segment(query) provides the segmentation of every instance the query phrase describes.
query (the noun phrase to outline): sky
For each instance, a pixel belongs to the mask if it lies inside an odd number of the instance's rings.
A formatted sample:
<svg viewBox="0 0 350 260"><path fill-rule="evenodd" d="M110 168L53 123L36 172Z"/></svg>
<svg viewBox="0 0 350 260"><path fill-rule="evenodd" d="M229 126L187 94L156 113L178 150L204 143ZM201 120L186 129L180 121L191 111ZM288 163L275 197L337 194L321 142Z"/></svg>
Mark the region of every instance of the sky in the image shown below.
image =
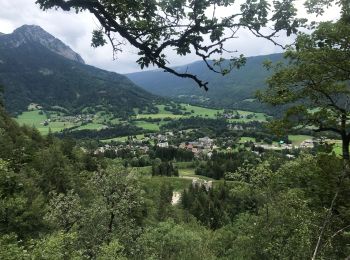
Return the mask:
<svg viewBox="0 0 350 260"><path fill-rule="evenodd" d="M136 49L127 45L123 47L123 52L118 54L117 59L113 61L112 49L110 45L102 47L96 48L91 47L91 32L98 27L98 22L90 13L86 12L77 14L74 12L66 12L59 10L53 10L43 11L35 4L35 0L0 0L0 32L5 33L10 33L17 28L25 24L34 25L38 25L51 34L65 43L82 56L86 63L103 69L120 73L127 73L139 71L141 70L136 61L137 60ZM228 42L227 49L236 51L247 56L254 56L282 52L281 48L263 39L256 38L246 31L240 31L238 34L239 37ZM187 64L199 60L195 55L191 55L184 57L178 57L175 53L169 52L168 55L171 66L177 66ZM336 18L339 13L335 8L327 11L324 19L330 20ZM282 34L277 39L279 43L284 44L290 43L293 39ZM306 13L299 12L304 18Z"/></svg>

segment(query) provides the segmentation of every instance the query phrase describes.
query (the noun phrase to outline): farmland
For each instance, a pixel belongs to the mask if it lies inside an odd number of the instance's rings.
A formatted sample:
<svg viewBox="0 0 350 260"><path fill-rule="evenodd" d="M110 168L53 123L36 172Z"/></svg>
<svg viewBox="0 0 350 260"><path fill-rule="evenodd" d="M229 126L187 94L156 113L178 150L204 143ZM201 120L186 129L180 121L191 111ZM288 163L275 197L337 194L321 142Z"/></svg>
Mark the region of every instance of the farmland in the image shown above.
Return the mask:
<svg viewBox="0 0 350 260"><path fill-rule="evenodd" d="M221 109L216 109L208 108L181 103L169 102L171 103L156 105L157 113L139 113L139 109L134 109L135 115L130 117L127 121L114 117L113 114L103 111L98 111L93 114L87 114L88 108L84 109L82 115L69 116L61 112L38 110L34 110L26 111L21 114L15 119L21 125L33 126L41 133L45 135L50 131L54 133L62 131L66 129L72 129L72 131L87 130L97 131L108 127L120 124L130 124L140 128L146 131L155 132L159 132L161 127L170 121L194 117L199 117L203 118L214 119L226 116L228 112ZM235 114L235 118L228 119L229 122L238 122L265 121L269 117L262 113L256 113L248 111L239 110L235 110L230 112ZM112 138L107 141L113 140L116 141L125 141L127 136Z"/></svg>

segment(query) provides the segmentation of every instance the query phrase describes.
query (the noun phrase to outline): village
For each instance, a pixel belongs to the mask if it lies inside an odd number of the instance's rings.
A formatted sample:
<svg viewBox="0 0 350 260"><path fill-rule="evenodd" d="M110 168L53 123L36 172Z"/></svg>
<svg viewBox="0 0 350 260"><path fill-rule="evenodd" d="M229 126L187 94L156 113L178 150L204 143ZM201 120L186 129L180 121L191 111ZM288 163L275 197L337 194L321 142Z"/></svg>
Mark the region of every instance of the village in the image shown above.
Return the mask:
<svg viewBox="0 0 350 260"><path fill-rule="evenodd" d="M185 131L178 131L176 134L170 131L162 134L156 133L147 134L140 138L131 136L124 142L112 142L100 145L94 152L95 155L102 154L108 151L113 151L116 153L121 149L127 149L131 151L135 154L139 153L143 154L147 154L152 147L182 149L193 153L194 158L200 159L211 158L214 151L221 152L233 152L236 148L228 146L229 147L221 147L217 144L216 139L206 136L195 139L196 140L183 141L178 144L174 143L174 139L179 141L179 136L183 136ZM277 143L268 144L260 142L254 142L249 140L242 142L236 143L234 147L245 147L257 154L261 153L265 150L284 151L282 150L289 151L297 149L310 149L314 148L316 144L320 142L320 140L314 138L312 139L306 139L297 145L288 143L281 141Z"/></svg>

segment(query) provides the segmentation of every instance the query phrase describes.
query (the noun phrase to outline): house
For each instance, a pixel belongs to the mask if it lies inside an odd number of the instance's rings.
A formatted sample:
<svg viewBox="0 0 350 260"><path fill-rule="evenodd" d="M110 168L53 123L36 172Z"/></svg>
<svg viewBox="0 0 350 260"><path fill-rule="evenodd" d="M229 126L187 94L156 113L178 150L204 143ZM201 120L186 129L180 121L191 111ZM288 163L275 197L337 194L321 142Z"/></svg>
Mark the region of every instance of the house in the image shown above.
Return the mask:
<svg viewBox="0 0 350 260"><path fill-rule="evenodd" d="M157 146L161 148L168 148L169 146L168 142L160 142L162 143L158 143Z"/></svg>
<svg viewBox="0 0 350 260"><path fill-rule="evenodd" d="M204 138L199 138L198 140L201 145L207 147L212 145L214 141L214 140L208 137L202 137Z"/></svg>
<svg viewBox="0 0 350 260"><path fill-rule="evenodd" d="M313 148L314 146L314 141L310 139L306 140L304 140L300 145L299 147L302 148Z"/></svg>
<svg viewBox="0 0 350 260"><path fill-rule="evenodd" d="M158 136L157 134L157 140L160 142L164 142L168 141L167 137L168 136L159 134Z"/></svg>

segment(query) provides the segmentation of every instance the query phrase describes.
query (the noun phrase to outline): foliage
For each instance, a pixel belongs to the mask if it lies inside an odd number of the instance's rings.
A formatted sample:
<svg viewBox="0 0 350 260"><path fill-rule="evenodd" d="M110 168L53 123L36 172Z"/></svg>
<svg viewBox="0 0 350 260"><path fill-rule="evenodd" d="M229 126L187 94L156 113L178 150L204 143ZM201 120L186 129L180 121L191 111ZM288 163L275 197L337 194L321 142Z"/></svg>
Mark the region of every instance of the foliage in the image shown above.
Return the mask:
<svg viewBox="0 0 350 260"><path fill-rule="evenodd" d="M64 137L80 139L107 139L122 136L131 136L146 132L148 132L141 128L131 125L120 124L118 125L96 131L92 131L87 129L83 130L78 130L72 131L68 129L69 130L64 130L63 132L55 134L59 137Z"/></svg>
<svg viewBox="0 0 350 260"><path fill-rule="evenodd" d="M250 152L246 151L239 151L241 152L226 153L214 152L211 158L204 162L198 165L196 169L196 174L205 176L216 179L220 179L229 176L224 173L231 172L235 172L244 162L248 162L256 165L258 161L256 155Z"/></svg>
<svg viewBox="0 0 350 260"><path fill-rule="evenodd" d="M211 188L192 184L190 179L166 176L170 172L165 170L163 176L134 176L119 163L83 153L74 140L57 140L53 136L41 137L35 130L19 126L0 109L1 142L2 146L0 164L0 235L1 258L8 259L122 259L139 258L162 259L271 259L282 258L301 259L310 257L317 240L327 209L330 205L342 171L342 160L332 155L321 153L316 155L300 154L295 160L287 160L282 154L268 153L258 158L252 153L214 153L211 159L205 163L214 174L220 172L230 177L231 181L213 182ZM336 202L332 209L331 220L325 229L319 256L326 259L346 258L350 254L348 246L350 239L348 231L350 215L349 204L350 189L349 180L345 179L341 184ZM165 169L175 169L171 162L152 159ZM181 192L181 204L172 205L173 192ZM124 160L131 161L136 155L126 153Z"/></svg>
<svg viewBox="0 0 350 260"><path fill-rule="evenodd" d="M159 176L157 175L164 176L169 176L167 177L174 176L179 176L178 169L175 167L174 166L172 162L168 162L168 161L163 162L155 160L152 166L152 176Z"/></svg>
<svg viewBox="0 0 350 260"><path fill-rule="evenodd" d="M142 257L153 259L210 259L215 258L210 253L210 249L208 248L207 239L208 233L200 227L193 227L186 225L176 224L171 219L165 222L161 222L154 227L150 228L140 237L139 242L143 248Z"/></svg>
<svg viewBox="0 0 350 260"><path fill-rule="evenodd" d="M156 147L154 152L154 156L157 158L159 158L163 161L169 161L173 160L182 161L192 161L194 158L194 156L192 152L187 150L182 149L178 149L173 147L166 148Z"/></svg>
<svg viewBox="0 0 350 260"><path fill-rule="evenodd" d="M226 51L224 43L228 40L235 38L237 32L241 29L247 29L255 35L271 40L279 31L286 30L287 35L294 33L304 20L296 18L296 11L292 2L287 0L275 2L271 5L266 1L254 2L248 1L234 7L234 1L226 0L210 1L206 0L166 1L123 1L116 4L113 0L107 1L79 1L71 0L67 1L59 0L36 0L43 10L58 8L67 11L74 9L78 12L83 11L88 11L96 17L113 47L114 54L122 50L123 39L138 49L139 58L137 61L142 69L154 65L179 77L191 79L206 90L208 83L199 78L194 74L176 71L168 66L168 50L174 50L180 56L185 56L193 52L204 61L207 67L211 70L224 75L234 68L239 68L245 63L245 59L242 55L231 58L227 66L222 65L222 56ZM93 35L93 46L105 45L105 42L100 33L95 31ZM220 17L216 12L216 8L229 8L236 11ZM261 30L268 25L273 29L273 33L265 36ZM210 63L209 59L218 56L214 64ZM122 39L114 36L119 35Z"/></svg>
<svg viewBox="0 0 350 260"><path fill-rule="evenodd" d="M349 69L349 45L348 47L350 25L342 20L336 22L322 22L313 33L309 35L305 34L300 34L297 39L295 47L288 50L285 55L289 62L288 66L277 64L275 74L268 80L269 88L264 92L259 94L261 100L275 106L288 104L290 105L281 120L274 122L273 127L276 129L289 129L302 126L316 127L316 131L331 131L337 134L342 138L343 144L343 155L345 159L349 160L349 146L350 138L348 117L350 112L347 106L350 96L348 67Z"/></svg>

